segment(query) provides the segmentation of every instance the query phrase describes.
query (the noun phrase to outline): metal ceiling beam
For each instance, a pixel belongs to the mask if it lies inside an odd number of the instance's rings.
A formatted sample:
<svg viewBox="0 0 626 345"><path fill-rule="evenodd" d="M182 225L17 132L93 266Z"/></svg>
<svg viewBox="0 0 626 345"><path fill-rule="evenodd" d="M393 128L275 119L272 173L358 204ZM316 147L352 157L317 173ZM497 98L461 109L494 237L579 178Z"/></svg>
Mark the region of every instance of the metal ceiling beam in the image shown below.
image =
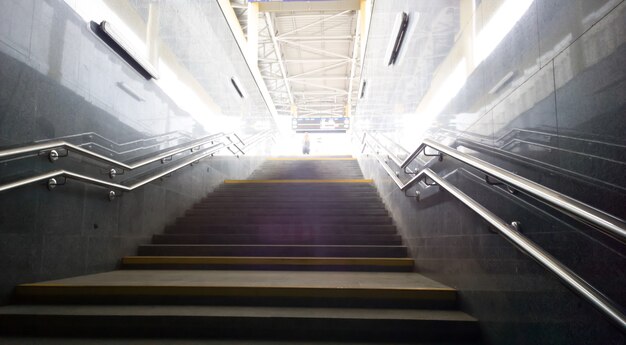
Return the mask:
<svg viewBox="0 0 626 345"><path fill-rule="evenodd" d="M299 43L287 40L282 40L281 42L292 46L297 47L303 50L307 50L314 53L324 56L329 56L350 60L351 58L352 57L336 53L331 52L327 50L317 48L306 45Z"/></svg>
<svg viewBox="0 0 626 345"><path fill-rule="evenodd" d="M276 38L280 41L288 40L295 41L322 41L353 40L354 36L349 35L345 36L346 35L342 36L294 36L285 38L279 37Z"/></svg>
<svg viewBox="0 0 626 345"><path fill-rule="evenodd" d="M348 90L348 94L347 105L350 113L345 115L350 116L352 109L353 87L357 66L357 58L359 50L360 42L360 26L361 20L359 20L359 16L362 15L361 11L357 11L356 18L357 16L356 25L356 29L355 31L356 35L354 39L350 71Z"/></svg>
<svg viewBox="0 0 626 345"><path fill-rule="evenodd" d="M347 80L348 78L347 76L344 75L340 76L331 76L311 77L300 77L296 79L303 80L326 80L330 81L335 80ZM280 76L272 77L268 76L268 79L282 79L282 77Z"/></svg>
<svg viewBox="0 0 626 345"><path fill-rule="evenodd" d="M328 81L335 80L346 80L349 78L348 77L344 75L342 76L332 76L312 77L299 77L296 79L303 80L330 80Z"/></svg>
<svg viewBox="0 0 626 345"><path fill-rule="evenodd" d="M282 55L280 50L280 46L277 39L276 40L275 32L272 21L270 13L265 12L265 20L267 27L269 33L272 40L273 45L276 56L279 62L279 67L283 77L283 81L287 90L289 99L291 104L295 104L294 103L293 95L291 93L289 82L287 78L287 74L284 63L282 63Z"/></svg>
<svg viewBox="0 0 626 345"><path fill-rule="evenodd" d="M316 73L339 67L350 61L347 60L345 61L341 61L341 62L325 66L311 70L291 76L288 78L289 80L298 79L302 76Z"/></svg>
<svg viewBox="0 0 626 345"><path fill-rule="evenodd" d="M318 84L309 82L302 80L295 79L290 81L293 83L298 83L304 85L335 91L340 94L347 94L346 90Z"/></svg>
<svg viewBox="0 0 626 345"><path fill-rule="evenodd" d="M329 16L331 17L326 17L303 26L287 32L278 35L279 38L283 38L285 36L289 35L307 28L313 26L320 24L324 22L343 15L347 13L351 12L351 10L347 10L345 11L340 12L337 14ZM284 18L286 17L281 17Z"/></svg>
<svg viewBox="0 0 626 345"><path fill-rule="evenodd" d="M312 92L306 91L293 91L293 94L296 95L337 95L337 93L333 91L316 91Z"/></svg>
<svg viewBox="0 0 626 345"><path fill-rule="evenodd" d="M308 107L312 108L316 107L317 108L321 107L328 108L335 108L342 107L343 109L343 105L341 104L327 103L329 104L319 103L310 103L308 104L302 104L302 107Z"/></svg>
<svg viewBox="0 0 626 345"><path fill-rule="evenodd" d="M312 18L328 17L333 16L332 14L324 13L301 14L292 14L280 15L276 12L275 17L276 19L280 19L285 18L285 19L296 18L309 18L314 17Z"/></svg>
<svg viewBox="0 0 626 345"><path fill-rule="evenodd" d="M345 62L350 61L350 59L346 58L340 58L336 59L283 59L282 62L285 63L335 63L344 61ZM263 58L258 60L262 63L278 63L278 61L274 59L271 59Z"/></svg>
<svg viewBox="0 0 626 345"><path fill-rule="evenodd" d="M301 98L297 98L296 101L300 104L304 104L310 102L337 102L337 99L344 98L344 96L319 96L317 97Z"/></svg>
<svg viewBox="0 0 626 345"><path fill-rule="evenodd" d="M308 30L307 33L308 36L319 35L323 35L334 30L338 30L345 31L349 30L351 27L350 23L343 21L338 21L340 22L326 23L328 25L322 25L318 27ZM300 37L298 36L289 36L282 39L288 39L292 37Z"/></svg>

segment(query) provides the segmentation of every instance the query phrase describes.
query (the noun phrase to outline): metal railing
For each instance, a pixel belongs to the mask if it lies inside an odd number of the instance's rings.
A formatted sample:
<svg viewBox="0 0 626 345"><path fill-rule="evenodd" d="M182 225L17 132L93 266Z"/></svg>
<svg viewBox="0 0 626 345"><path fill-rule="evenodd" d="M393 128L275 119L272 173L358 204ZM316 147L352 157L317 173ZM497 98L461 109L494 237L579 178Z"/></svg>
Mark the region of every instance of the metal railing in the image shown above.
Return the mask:
<svg viewBox="0 0 626 345"><path fill-rule="evenodd" d="M616 239L626 244L626 223L620 219L579 201L544 186L479 159L431 139L424 139L423 143L403 161L395 157L378 142L377 146L387 151L387 155L403 170L407 168L415 158L427 148L431 148L438 152L435 156L443 157L443 155L453 158L495 178L515 190L533 197L556 209L564 212L576 218L584 221L595 228ZM398 187L405 190L421 179L415 176L405 184L396 177ZM369 139L364 135L363 139L364 143ZM414 172L406 172L411 174Z"/></svg>
<svg viewBox="0 0 626 345"><path fill-rule="evenodd" d="M49 189L54 188L58 183L56 179L61 177L122 191L131 191L153 181L168 175L184 167L214 154L223 149L229 149L232 145L240 152L245 155L245 149L259 142L273 137L273 131L268 130L249 137L251 140L247 143L234 133L227 134L219 133L198 139L174 149L164 151L153 156L133 163L125 163L117 161L63 141L53 141L0 151L0 158L9 157L37 152L48 152L49 156L56 149L63 149L77 152L92 159L129 170L134 170L152 163L157 162L189 150L193 153L182 159L178 160L166 169L130 185L112 182L63 169L59 169L0 185L0 192L9 190L34 183L47 180ZM228 143L221 142L204 149L199 148L205 145L210 144L223 137L229 139ZM108 196L112 199L117 195L114 191L110 191ZM231 136L238 140L232 141ZM236 143L242 144L241 149ZM116 175L109 175L113 178Z"/></svg>
<svg viewBox="0 0 626 345"><path fill-rule="evenodd" d="M363 150L368 147L372 148L376 153L375 157L399 188L404 191L416 183L427 178L448 192L479 215L496 229L506 239L549 271L556 275L563 283L590 303L612 321L622 332L626 332L626 317L622 309L546 251L523 235L517 230L519 223L513 222L509 224L465 194L428 167L413 172L405 170L417 156L427 148L437 150L440 160L445 156L451 157L495 178L518 191L531 196L549 205L554 208L565 212L591 225L623 243L626 243L626 225L622 220L607 214L588 205L498 167L471 156L431 139L425 139L422 144L403 161L394 156L374 138L364 133L362 138ZM398 175L379 154L379 150L383 150L385 155L408 174L415 174L407 183L402 182Z"/></svg>
<svg viewBox="0 0 626 345"><path fill-rule="evenodd" d="M197 139L176 148L162 152L157 155L131 163L125 163L102 155L91 151L63 140L58 140L24 146L0 151L0 159L16 156L37 153L46 152L51 160L55 160L60 157L58 150L64 150L79 153L91 159L105 163L115 167L130 171L178 154L187 151L197 148L212 142L222 137L225 137L229 134L218 133Z"/></svg>

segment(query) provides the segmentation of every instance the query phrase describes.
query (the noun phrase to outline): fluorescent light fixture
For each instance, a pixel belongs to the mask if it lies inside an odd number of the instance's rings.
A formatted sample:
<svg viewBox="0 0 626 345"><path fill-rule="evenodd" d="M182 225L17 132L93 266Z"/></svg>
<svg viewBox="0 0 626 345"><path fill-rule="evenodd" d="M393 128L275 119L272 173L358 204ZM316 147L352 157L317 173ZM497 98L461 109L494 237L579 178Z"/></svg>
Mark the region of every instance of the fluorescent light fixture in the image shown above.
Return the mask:
<svg viewBox="0 0 626 345"><path fill-rule="evenodd" d="M242 91L243 89L239 86L237 80L233 76L230 80L235 90L239 96L239 97L243 99L245 97L243 91Z"/></svg>
<svg viewBox="0 0 626 345"><path fill-rule="evenodd" d="M409 15L405 12L400 12L397 16L395 21L385 59L388 66L395 64L403 44L404 38L405 38L409 22Z"/></svg>
<svg viewBox="0 0 626 345"><path fill-rule="evenodd" d="M132 61L127 61L133 68L137 69L137 67L141 68L150 78L158 79L159 75L155 68L139 54L135 51L125 38L107 21L102 21L99 26L102 32L126 53L127 57L117 51L126 61L129 57ZM106 43L110 45L110 43L105 41ZM131 62L134 62L137 66L136 66ZM116 50L115 47L111 46Z"/></svg>
<svg viewBox="0 0 626 345"><path fill-rule="evenodd" d="M505 75L499 82L495 84L493 88L487 93L491 94L494 94L500 90L504 85L510 81L515 74L515 72L511 71Z"/></svg>
<svg viewBox="0 0 626 345"><path fill-rule="evenodd" d="M458 93L466 82L467 74L466 61L463 57L439 87L433 98L431 99L427 109L426 116L432 119L440 113L444 108Z"/></svg>
<svg viewBox="0 0 626 345"><path fill-rule="evenodd" d="M491 54L499 44L507 35L526 12L534 0L506 0L496 11L492 17L479 33L476 38L474 62L476 66Z"/></svg>
<svg viewBox="0 0 626 345"><path fill-rule="evenodd" d="M140 96L137 92L124 82L118 82L117 84L119 88L126 92L130 96L138 101L143 102L146 100Z"/></svg>

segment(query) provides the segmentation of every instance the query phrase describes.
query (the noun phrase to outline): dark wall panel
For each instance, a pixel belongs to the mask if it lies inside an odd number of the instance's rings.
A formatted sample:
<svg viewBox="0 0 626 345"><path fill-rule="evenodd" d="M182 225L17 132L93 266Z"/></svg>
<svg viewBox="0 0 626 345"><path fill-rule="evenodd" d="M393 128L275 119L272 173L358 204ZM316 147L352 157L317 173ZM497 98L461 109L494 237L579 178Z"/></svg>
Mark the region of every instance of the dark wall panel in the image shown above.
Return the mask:
<svg viewBox="0 0 626 345"><path fill-rule="evenodd" d="M66 140L98 153L122 161L143 157L197 138L224 130L225 117L221 114L205 113L210 126L203 125L183 109L153 80L147 80L129 66L91 31L87 22L61 0L32 1L8 0L0 3L0 150L37 141L69 136ZM261 161L269 147L261 145L250 157L237 158L229 154L209 158L136 190L109 201L108 190L71 180L49 192L43 182L0 193L0 304L8 301L16 284L104 271L116 268L122 255L135 254L137 245L148 242L152 234L160 232L194 203L226 179L246 178ZM91 161L71 152L69 156L51 164L44 155L0 162L0 185L38 173L62 168L104 179L110 167ZM255 109L255 124L264 128L271 128L271 118L252 104L245 104L246 109ZM238 133L250 135L257 131L241 119L249 114L243 111L231 119L244 125ZM244 67L243 56L227 56L224 50L220 59L233 61L233 69ZM112 182L133 181L140 175L127 172ZM135 91L142 99L134 98L121 88L122 84ZM251 76L243 74L239 77L249 84ZM173 133L167 138L149 139L166 133ZM206 27L226 24L222 23L205 23ZM149 170L162 166L157 163L149 166Z"/></svg>
<svg viewBox="0 0 626 345"><path fill-rule="evenodd" d="M401 129L388 129L366 115L353 121L357 129L383 132L401 143L408 143L429 136L452 144L458 149L626 220L626 146L625 127L626 2L603 0L593 1L535 0L499 45L468 77L464 85L428 127L428 122L415 120L427 114L380 114L376 117L400 118ZM487 344L620 344L626 341L624 335L596 310L499 235L492 232L483 220L449 194L434 187L420 188L423 198L418 202L414 197L415 188L405 194L400 192L370 152L359 159L366 177L373 178L415 258L418 271L460 289L461 306L481 320ZM434 169L467 194L508 222L519 221L523 233L620 305L626 305L623 287L626 282L626 247L596 230L519 193L511 194L502 188L484 183L485 175L446 157L443 162L433 165ZM492 88L510 72L513 76L497 90ZM506 1L480 1L481 6L498 6ZM484 24L479 8L477 29ZM400 174L405 182L411 177ZM417 145L404 149L412 151Z"/></svg>

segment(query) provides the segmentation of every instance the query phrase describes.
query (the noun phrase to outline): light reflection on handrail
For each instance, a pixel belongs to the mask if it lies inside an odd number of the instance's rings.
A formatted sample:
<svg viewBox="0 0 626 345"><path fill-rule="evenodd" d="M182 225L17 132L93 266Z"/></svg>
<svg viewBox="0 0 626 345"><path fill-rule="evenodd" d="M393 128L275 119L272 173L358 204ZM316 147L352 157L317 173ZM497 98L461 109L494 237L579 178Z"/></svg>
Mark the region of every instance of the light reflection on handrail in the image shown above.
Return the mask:
<svg viewBox="0 0 626 345"><path fill-rule="evenodd" d="M516 222L509 224L468 196L429 168L424 168L412 177L407 183L403 183L390 166L376 153L375 157L400 190L405 190L417 182L429 178L479 215L499 231L502 236L549 271L556 275L566 286L578 294L600 311L622 331L626 333L626 317L621 307L617 305L535 243L516 230ZM587 205L497 167L430 139L426 139L400 166L405 169L417 155L428 146L442 153L467 164L512 186L549 204L559 202L565 203L558 209L563 209L568 213L584 213L589 211L602 212ZM374 149L373 145L367 141L364 134L363 141L364 145ZM622 220L603 214L612 218L613 224ZM602 226L607 225L598 218L597 225ZM395 162L400 162L396 157ZM615 237L621 240L624 238ZM568 199L558 199L563 197ZM624 230L623 225L620 230Z"/></svg>
<svg viewBox="0 0 626 345"><path fill-rule="evenodd" d="M33 176L1 185L0 186L0 192L6 191L12 189L37 182L51 179L57 177L62 177L80 181L87 183L118 190L125 191L131 191L155 180L168 175L177 170L200 160L214 154L222 149L227 148L234 145L234 143L219 143L208 148L198 151L191 155L182 159L166 169L156 174L141 180L131 185L124 185L119 183L115 183L95 178L63 169L60 169ZM272 131L268 130L252 137L257 137L246 146L248 147L263 139L267 139L272 137ZM192 147L197 147L197 144Z"/></svg>
<svg viewBox="0 0 626 345"><path fill-rule="evenodd" d="M387 150L389 157L402 169L406 169L425 148L429 147L444 155L451 157L495 178L518 191L537 199L558 210L566 213L592 226L596 229L616 239L622 243L626 243L626 223L622 220L584 203L525 178L517 175L465 153L431 139L424 139L422 143L399 165L399 159L395 157ZM412 180L402 187L404 191L417 181ZM366 143L368 138L364 137Z"/></svg>
<svg viewBox="0 0 626 345"><path fill-rule="evenodd" d="M62 149L77 152L90 158L96 160L127 170L133 170L192 149L194 149L212 142L229 134L217 133L194 140L180 147L163 152L155 156L137 161L133 163L124 163L107 157L62 140L57 140L14 148L0 151L0 159L20 155L56 149Z"/></svg>

